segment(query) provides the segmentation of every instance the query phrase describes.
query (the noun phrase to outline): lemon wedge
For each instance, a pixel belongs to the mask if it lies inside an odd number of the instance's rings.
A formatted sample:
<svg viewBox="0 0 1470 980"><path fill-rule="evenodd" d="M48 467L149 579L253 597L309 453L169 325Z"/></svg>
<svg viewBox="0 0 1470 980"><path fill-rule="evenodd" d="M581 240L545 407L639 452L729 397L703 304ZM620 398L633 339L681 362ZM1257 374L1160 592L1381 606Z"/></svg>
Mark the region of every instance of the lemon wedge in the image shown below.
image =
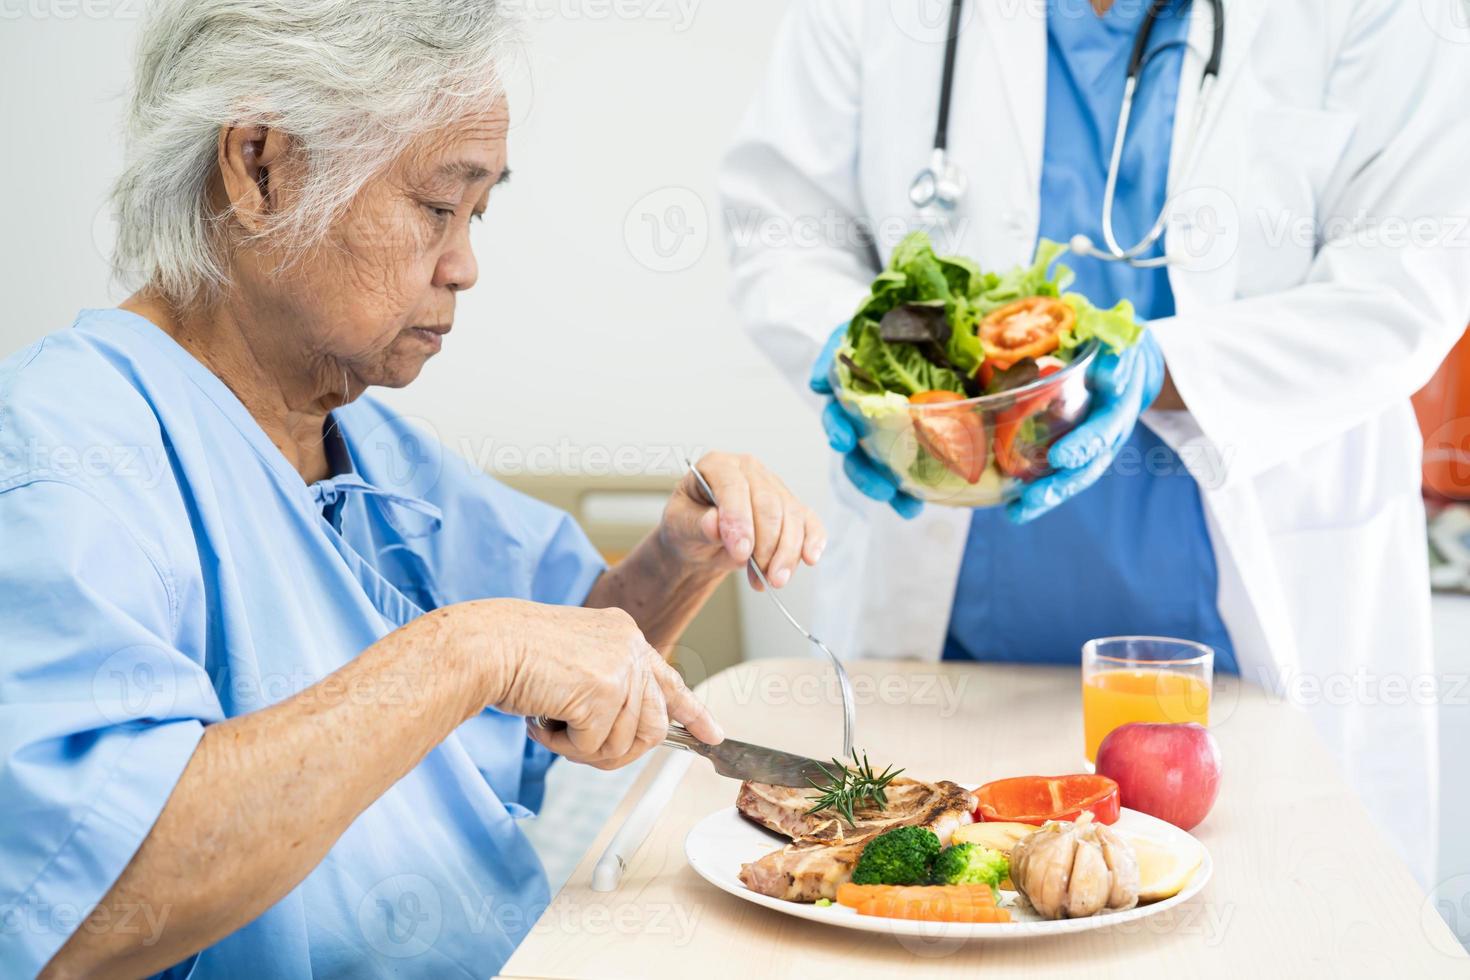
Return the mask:
<svg viewBox="0 0 1470 980"><path fill-rule="evenodd" d="M1174 844L1168 844L1143 836L1125 835L1135 854L1139 871L1139 904L1161 901L1175 896L1186 887L1203 860L1202 848L1193 842Z"/></svg>

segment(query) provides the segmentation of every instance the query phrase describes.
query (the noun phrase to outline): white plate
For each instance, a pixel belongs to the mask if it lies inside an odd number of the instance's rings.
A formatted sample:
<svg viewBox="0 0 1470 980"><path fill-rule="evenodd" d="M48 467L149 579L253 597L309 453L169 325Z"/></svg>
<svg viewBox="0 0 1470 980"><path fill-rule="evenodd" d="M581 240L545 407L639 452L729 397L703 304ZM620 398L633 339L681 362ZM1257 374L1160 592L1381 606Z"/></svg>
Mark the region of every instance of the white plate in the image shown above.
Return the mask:
<svg viewBox="0 0 1470 980"><path fill-rule="evenodd" d="M1110 912L1080 919L1044 920L1029 909L1017 908L1015 892L1002 891L1000 904L1011 909L1012 923L942 923L858 915L853 909L834 904L826 907L780 900L751 891L738 879L739 867L783 846L783 839L751 823L732 806L709 815L692 828L685 841L686 856L694 870L713 885L739 898L796 917L862 931L930 938L1001 938L1069 933L1099 929L1152 916L1191 899L1202 889L1213 873L1209 852L1191 835L1157 818L1124 808L1113 828L1127 835L1149 838L1166 845L1200 848L1202 861L1187 886L1173 898L1121 912Z"/></svg>

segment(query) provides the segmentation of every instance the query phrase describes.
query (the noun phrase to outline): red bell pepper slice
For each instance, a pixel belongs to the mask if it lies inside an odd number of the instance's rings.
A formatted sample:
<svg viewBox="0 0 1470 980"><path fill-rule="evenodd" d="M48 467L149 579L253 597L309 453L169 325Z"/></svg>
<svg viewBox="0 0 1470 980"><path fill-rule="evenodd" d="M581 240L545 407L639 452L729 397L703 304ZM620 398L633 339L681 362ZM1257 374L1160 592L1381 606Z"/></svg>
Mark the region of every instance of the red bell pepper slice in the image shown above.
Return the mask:
<svg viewBox="0 0 1470 980"><path fill-rule="evenodd" d="M974 792L978 803L973 817L978 821L1001 821L1041 825L1049 820L1073 821L1084 811L1092 812L1098 823L1111 824L1119 820L1121 805L1118 783L1108 777L1092 774L1076 774L1056 777L1026 776L1009 778L987 783Z"/></svg>
<svg viewBox="0 0 1470 980"><path fill-rule="evenodd" d="M1005 474L1023 480L1034 479L1047 472L1046 447L1037 445L1017 446L1018 437L1026 419L1044 410L1055 396L1054 391L1046 391L1021 398L1013 405L996 413L994 425L994 451L997 467ZM1040 366L1039 377L1044 378L1062 369L1057 364L1051 363Z"/></svg>

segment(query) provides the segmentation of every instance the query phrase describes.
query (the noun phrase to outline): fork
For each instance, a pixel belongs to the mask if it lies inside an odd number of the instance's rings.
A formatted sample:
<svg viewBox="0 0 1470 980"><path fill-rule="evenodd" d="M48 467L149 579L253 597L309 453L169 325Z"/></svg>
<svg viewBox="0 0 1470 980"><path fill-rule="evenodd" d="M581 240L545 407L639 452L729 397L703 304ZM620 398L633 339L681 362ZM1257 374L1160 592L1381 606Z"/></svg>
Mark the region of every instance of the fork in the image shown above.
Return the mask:
<svg viewBox="0 0 1470 980"><path fill-rule="evenodd" d="M853 754L852 736L855 725L855 707L852 689L845 667L833 651L794 617L781 600L752 556L747 563L749 569L764 588L765 592L789 623L811 643L827 655L834 668L839 682L843 711L843 756L847 757ZM703 475L692 461L683 460L684 464L696 480L706 498L714 506L718 508L719 504L711 487Z"/></svg>

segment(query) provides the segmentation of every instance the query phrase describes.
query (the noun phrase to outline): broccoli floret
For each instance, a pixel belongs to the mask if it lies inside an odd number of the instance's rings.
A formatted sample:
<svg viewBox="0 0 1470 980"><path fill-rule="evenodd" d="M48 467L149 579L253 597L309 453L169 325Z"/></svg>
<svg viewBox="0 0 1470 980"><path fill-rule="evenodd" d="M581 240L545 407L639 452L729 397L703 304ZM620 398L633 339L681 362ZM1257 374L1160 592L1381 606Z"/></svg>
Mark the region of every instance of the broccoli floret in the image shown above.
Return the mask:
<svg viewBox="0 0 1470 980"><path fill-rule="evenodd" d="M932 875L936 884L987 884L995 891L998 885L1009 873L1008 857L998 851L973 843L959 843L946 848L934 861Z"/></svg>
<svg viewBox="0 0 1470 980"><path fill-rule="evenodd" d="M852 881L857 884L883 884L902 885L921 884L928 881L934 860L941 850L937 836L929 828L905 826L884 833L876 837L866 845L854 869Z"/></svg>

